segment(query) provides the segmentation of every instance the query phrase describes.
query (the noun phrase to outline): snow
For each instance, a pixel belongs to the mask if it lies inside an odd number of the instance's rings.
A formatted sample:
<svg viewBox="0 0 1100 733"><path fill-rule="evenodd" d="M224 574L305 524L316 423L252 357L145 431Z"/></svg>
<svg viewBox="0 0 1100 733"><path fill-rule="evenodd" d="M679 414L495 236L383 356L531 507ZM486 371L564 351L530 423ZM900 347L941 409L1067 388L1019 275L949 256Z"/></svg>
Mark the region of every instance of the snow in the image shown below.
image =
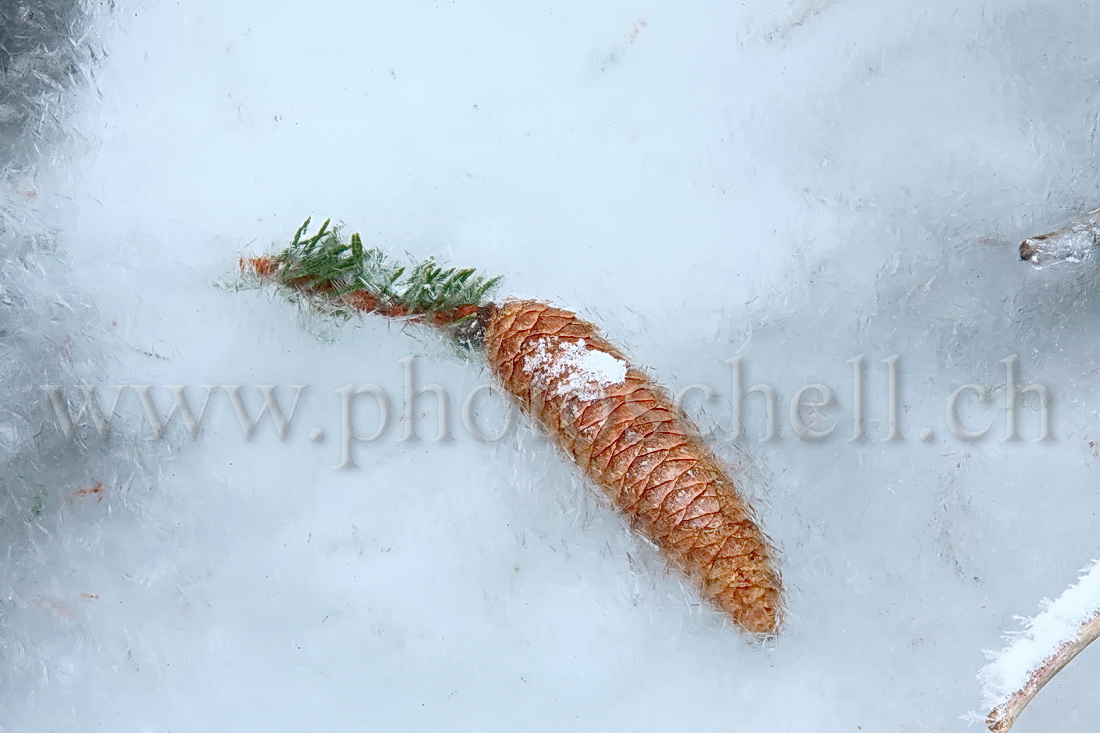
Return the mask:
<svg viewBox="0 0 1100 733"><path fill-rule="evenodd" d="M1004 703L1014 694L1023 688L1033 673L1049 661L1066 644L1078 638L1081 627L1100 613L1100 561L1095 561L1090 567L1085 569L1081 578L1054 601L1046 600L1044 610L1037 616L1027 621L1025 631L1021 633L1006 647L992 656L989 664L980 671L979 678L983 684L983 707L991 709Z"/></svg>
<svg viewBox="0 0 1100 733"><path fill-rule="evenodd" d="M532 375L535 383L545 386L557 381L551 393L556 396L567 396L587 402L605 397L607 387L625 382L628 367L626 363L611 354L588 346L583 339L577 341L557 340L544 337L537 342L535 352L524 360L523 370Z"/></svg>
<svg viewBox="0 0 1100 733"><path fill-rule="evenodd" d="M217 2L153 3L115 0L88 25L69 17L35 28L19 48L42 75L17 65L18 93L4 99L0 184L0 398L3 562L0 566L0 731L440 730L953 731L981 701L983 656L1038 598L1058 596L1096 549L1100 286L1096 261L1039 271L1019 261L1018 244L1099 205L1100 5L1049 0L612 1L604 3ZM338 324L301 311L268 290L235 288L237 259L283 246L307 215L341 221L371 244L505 277L500 294L570 304L687 406L781 548L789 612L783 634L762 646L747 640L661 560L538 433L522 423L498 442L471 440L456 413L490 375L412 327L374 319ZM268 419L246 441L225 389L214 393L196 441L178 426L155 441L133 390L107 443L88 430L72 443L53 432L40 384L95 385L140 384L166 409L172 385L186 385L197 416L206 385L276 385L287 414L297 385L308 385L284 441ZM1015 731L1091 731L1100 706L1100 656L1089 649L1030 707ZM1040 442L1036 395L1020 398L1019 441L1006 441L1006 358L1016 353L1021 380L1051 389L1054 441ZM744 397L745 439L731 441L732 358L744 356L744 390L760 382L774 387L780 437L763 443L766 394ZM799 413L816 430L838 427L824 442L798 441L788 423L790 398L809 383L830 387L837 404ZM389 409L366 393L350 406L357 435L380 438L351 444L358 469L340 469L342 387L376 384L390 396ZM962 392L958 418L972 432L994 425L980 442L954 440L944 423L947 397L971 382L990 388L990 403ZM477 394L477 426L495 436L504 414L500 396ZM899 441L884 441L891 421L887 359L897 354ZM856 421L853 363L863 363L864 440L848 441ZM412 385L416 440L403 440L405 382ZM450 439L438 439L441 392L449 396ZM60 4L0 2L0 8L48 13ZM253 416L261 409L260 389L239 392Z"/></svg>

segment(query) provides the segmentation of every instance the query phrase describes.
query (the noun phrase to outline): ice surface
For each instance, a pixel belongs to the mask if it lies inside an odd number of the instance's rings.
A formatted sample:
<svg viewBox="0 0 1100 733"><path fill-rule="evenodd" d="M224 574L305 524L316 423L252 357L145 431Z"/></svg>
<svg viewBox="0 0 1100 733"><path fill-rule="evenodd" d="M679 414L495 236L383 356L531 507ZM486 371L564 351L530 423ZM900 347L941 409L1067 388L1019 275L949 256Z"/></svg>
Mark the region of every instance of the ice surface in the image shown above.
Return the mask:
<svg viewBox="0 0 1100 733"><path fill-rule="evenodd" d="M438 730L951 731L980 704L983 655L1042 597L1057 597L1096 550L1100 276L1094 262L1037 272L1019 261L1016 244L1099 202L1100 6L1056 0L723 2L495 3L147 3L118 0L90 21L48 25L74 37L74 74L50 66L56 42L28 43L19 104L0 121L13 164L4 168L3 372L0 447L17 507L4 513L0 648L1 731ZM520 428L498 443L476 441L458 427L462 399L489 378L431 339L383 321L326 325L268 292L231 288L237 258L283 244L307 215L340 219L371 243L506 276L504 293L575 305L674 393L685 392L688 408L739 476L781 552L790 615L778 640L755 646L683 584L536 432ZM285 442L268 421L246 442L224 393L213 398L200 437L152 441L132 392L110 446L88 431L72 444L51 433L38 383L150 384L164 406L169 385L187 384L197 410L204 384L278 384L280 396L309 385ZM396 419L376 442L353 444L359 470L339 470L340 387L373 383L400 397L408 380L450 392L452 440L437 440L437 393L421 393L412 416L420 441L406 441ZM1088 650L1042 693L1014 730L1090 730L1100 708L1100 655ZM1051 389L1055 441L1038 442L1038 400L1025 394L1018 415L1022 441L1005 441L1006 358L1018 353L1021 380ZM746 439L731 442L732 357L744 356L744 389L766 381L778 395L779 439L764 442L764 395L745 398ZM821 443L795 440L788 400L812 382L832 388L836 406L797 409L804 424L837 431ZM944 407L954 390L975 381L991 389L990 404L962 393L958 413L969 430L993 424L986 439L967 444L948 435ZM366 394L354 404L359 436L372 433L383 412ZM864 420L854 414L853 363L866 372ZM886 359L897 354L898 408L891 416ZM486 434L502 415L479 397ZM893 416L903 440L884 442ZM258 412L259 391L241 392Z"/></svg>

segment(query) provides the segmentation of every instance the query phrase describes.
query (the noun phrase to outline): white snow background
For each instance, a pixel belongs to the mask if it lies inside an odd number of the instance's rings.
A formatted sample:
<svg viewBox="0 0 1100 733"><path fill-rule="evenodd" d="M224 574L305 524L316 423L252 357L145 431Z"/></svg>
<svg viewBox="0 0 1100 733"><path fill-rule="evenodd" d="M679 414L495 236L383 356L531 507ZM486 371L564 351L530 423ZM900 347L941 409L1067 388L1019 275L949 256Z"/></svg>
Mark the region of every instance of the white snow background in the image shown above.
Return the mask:
<svg viewBox="0 0 1100 733"><path fill-rule="evenodd" d="M8 480L0 590L0 731L730 731L960 731L982 700L976 672L1043 597L1056 597L1097 553L1100 351L1096 268L1034 270L1017 260L1015 244L1099 202L1100 5L1063 0L934 0L913 4L847 0L563 3L255 2L118 3L99 11L87 37L83 84L50 93L68 102L57 130L36 144L37 163L4 173L7 231L49 238L66 267L25 278L23 335L55 333L32 358L66 367L6 371L8 399L45 411L42 379L161 385L251 384L310 385L285 443L268 423L246 442L225 400L216 398L199 440L152 441L133 404L110 447L71 448ZM719 397L690 407L704 429L728 424L732 356L745 357L747 384L770 382L785 404L802 385L820 381L838 392L837 433L819 444L797 441L786 426L777 442L716 440L781 551L790 612L782 635L762 645L750 642L678 579L553 448L526 428L500 443L477 443L451 415L455 441L435 442L432 397L418 402L420 442L400 441L402 426L355 450L360 470L338 470L339 386L375 383L402 395L402 357L415 353L420 384L441 383L458 399L489 378L434 341L377 320L328 327L265 290L233 291L237 257L283 244L306 216L337 218L375 245L506 276L503 294L546 298L580 310L673 391L706 382ZM1040 695L1015 730L1088 731L1100 710L1100 653L1089 649ZM1054 395L1054 442L1038 443L1034 400L1021 409L1022 442L1003 442L1004 358L1019 353L1022 381L1046 384ZM995 390L991 405L965 401L968 427L998 419L987 439L968 444L946 436L943 407L954 388L975 381ZM851 358L867 355L867 442L850 443ZM885 358L900 355L903 442L886 442ZM58 298L88 306L81 318L53 314ZM102 480L103 496L77 495Z"/></svg>

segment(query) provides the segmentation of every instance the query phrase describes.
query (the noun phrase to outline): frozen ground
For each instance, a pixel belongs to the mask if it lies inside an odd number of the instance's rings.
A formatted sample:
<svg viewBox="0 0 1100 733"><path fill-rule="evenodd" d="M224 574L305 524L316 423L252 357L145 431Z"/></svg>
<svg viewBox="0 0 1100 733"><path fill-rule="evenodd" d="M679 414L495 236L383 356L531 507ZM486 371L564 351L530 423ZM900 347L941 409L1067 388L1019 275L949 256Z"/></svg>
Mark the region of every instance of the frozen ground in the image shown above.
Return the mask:
<svg viewBox="0 0 1100 733"><path fill-rule="evenodd" d="M4 118L4 317L4 510L0 603L0 731L288 731L437 730L960 731L980 704L983 655L1097 556L1100 351L1094 328L1100 309L1096 268L1034 270L1016 261L1015 244L1099 202L1100 5L1062 0L932 0L912 5L864 0L560 3L120 2L93 20L34 30L59 49L72 33L72 64L43 54L43 76L4 76L36 94ZM441 255L506 277L505 294L544 297L582 309L673 390L709 383L718 398L691 408L741 474L782 554L791 612L782 636L754 646L678 581L539 437L523 429L500 443L475 442L453 417L454 442L401 441L401 426L355 450L360 470L338 470L339 386L374 382L401 396L403 356L417 354L420 383L439 382L459 399L487 378L433 342L380 322L325 327L263 291L232 291L237 256L282 243L306 215L337 217L393 251ZM264 384L309 385L285 443L268 423L246 442L227 401L215 399L200 438L152 441L133 400L108 446L85 431L83 447L60 440L48 427L40 383L193 384ZM813 381L837 391L839 428L829 440L760 442L759 409L738 452L729 440L731 357L744 356L746 385L768 381L785 401ZM1015 730L1090 730L1100 708L1100 651L1088 650L1040 696ZM1052 392L1054 442L1038 443L1035 401L1021 408L1022 442L1003 442L1005 358L1016 353L1023 383L1042 382ZM985 440L967 444L947 435L943 408L955 388L974 381L995 389L991 405L964 400L967 426L998 420ZM851 443L851 359L866 355L868 440ZM886 358L899 355L902 441L887 441ZM422 435L434 433L435 413L417 423Z"/></svg>

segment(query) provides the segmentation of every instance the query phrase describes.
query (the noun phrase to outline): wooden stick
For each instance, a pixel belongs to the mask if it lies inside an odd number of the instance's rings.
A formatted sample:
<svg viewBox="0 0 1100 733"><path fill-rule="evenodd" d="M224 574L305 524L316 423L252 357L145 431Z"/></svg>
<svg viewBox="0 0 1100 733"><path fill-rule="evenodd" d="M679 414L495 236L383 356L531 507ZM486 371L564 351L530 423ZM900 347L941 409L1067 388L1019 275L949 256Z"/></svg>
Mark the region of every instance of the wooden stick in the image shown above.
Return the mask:
<svg viewBox="0 0 1100 733"><path fill-rule="evenodd" d="M978 674L983 686L983 703L990 711L985 721L989 729L997 733L1008 731L1025 708L1044 686L1090 644L1100 636L1100 560L1094 560L1074 584L1053 601L1046 601L1044 610L1027 623L1025 630L1004 649L991 657L989 664Z"/></svg>
<svg viewBox="0 0 1100 733"><path fill-rule="evenodd" d="M1053 231L1026 239L1019 246L1020 259L1031 263L1038 268L1057 263L1077 263L1087 260L1100 253L1100 209L1095 209L1072 219L1061 227Z"/></svg>
<svg viewBox="0 0 1100 733"><path fill-rule="evenodd" d="M1064 643L1037 668L1024 686L1003 703L992 710L987 717L986 722L989 729L995 733L1003 733L1011 728L1023 710L1046 684L1090 644L1100 636L1100 613L1097 613L1080 627L1077 637Z"/></svg>

